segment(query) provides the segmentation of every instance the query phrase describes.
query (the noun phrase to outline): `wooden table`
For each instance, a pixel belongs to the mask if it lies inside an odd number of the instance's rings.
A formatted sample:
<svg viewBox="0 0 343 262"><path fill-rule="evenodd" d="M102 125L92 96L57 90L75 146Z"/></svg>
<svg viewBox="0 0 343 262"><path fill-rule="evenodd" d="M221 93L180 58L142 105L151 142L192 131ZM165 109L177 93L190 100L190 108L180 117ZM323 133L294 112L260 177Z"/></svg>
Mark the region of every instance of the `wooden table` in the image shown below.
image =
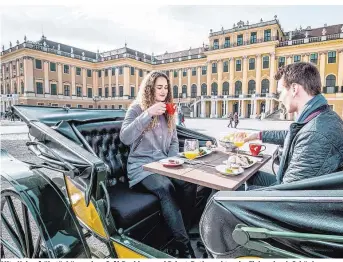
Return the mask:
<svg viewBox="0 0 343 262"><path fill-rule="evenodd" d="M157 162L150 163L143 166L143 169L154 173L177 179L182 180L207 187L218 190L228 190L233 191L235 190L244 183L264 165L270 160L271 156L269 155L263 155L262 161L256 163L251 167L244 170L244 173L236 176L225 176L221 174L213 167L200 164L194 165L186 164L186 163L179 167L174 167L170 168L164 167L161 163ZM218 165L223 164L223 161L228 159L229 156L236 153L226 152L220 149L218 149L211 154L198 159L212 165Z"/></svg>

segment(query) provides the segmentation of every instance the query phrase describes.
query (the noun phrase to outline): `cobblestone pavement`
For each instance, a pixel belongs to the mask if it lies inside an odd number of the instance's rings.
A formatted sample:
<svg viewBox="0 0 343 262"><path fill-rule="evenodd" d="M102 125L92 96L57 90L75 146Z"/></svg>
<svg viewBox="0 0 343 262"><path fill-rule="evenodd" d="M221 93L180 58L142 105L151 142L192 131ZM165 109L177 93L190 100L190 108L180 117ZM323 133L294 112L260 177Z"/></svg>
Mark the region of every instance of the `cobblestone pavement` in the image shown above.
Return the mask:
<svg viewBox="0 0 343 262"><path fill-rule="evenodd" d="M1 121L0 131L1 133L1 148L6 150L16 158L22 161L26 161L40 164L41 160L28 150L25 144L28 140L27 132L28 130L24 123L18 121L10 123L10 121ZM228 120L212 119L186 119L186 126L191 129L201 132L219 139L218 138L234 130L227 128ZM247 120L240 120L240 123L238 127L239 130L245 130L248 132L255 132L261 129L267 129L271 130L276 129L285 129L289 127L290 122ZM89 245L95 248L99 248L103 252L107 254L106 247L99 241L93 237L92 237L87 240ZM45 170L45 173L59 185L63 187L62 176L56 172ZM270 162L264 166L262 170L269 172L271 172L271 164ZM267 145L267 153L271 153L275 150L275 146L271 145ZM1 180L1 189L5 188L8 186ZM37 232L33 232L33 234L37 234Z"/></svg>

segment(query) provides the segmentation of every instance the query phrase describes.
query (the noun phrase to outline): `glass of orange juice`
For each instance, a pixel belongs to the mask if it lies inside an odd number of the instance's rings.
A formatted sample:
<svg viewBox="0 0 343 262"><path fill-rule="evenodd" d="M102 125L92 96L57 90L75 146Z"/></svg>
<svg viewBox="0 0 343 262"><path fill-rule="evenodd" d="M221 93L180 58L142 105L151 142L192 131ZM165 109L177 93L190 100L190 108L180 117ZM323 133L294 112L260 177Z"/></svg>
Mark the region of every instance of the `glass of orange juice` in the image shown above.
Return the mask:
<svg viewBox="0 0 343 262"><path fill-rule="evenodd" d="M245 136L246 138L246 133L244 132L236 132L234 135L233 142L234 144L237 148L237 156L238 154L239 148L243 146L245 142L244 143Z"/></svg>
<svg viewBox="0 0 343 262"><path fill-rule="evenodd" d="M192 160L196 158L199 154L199 141L196 139L186 139L184 145L184 155L187 159Z"/></svg>

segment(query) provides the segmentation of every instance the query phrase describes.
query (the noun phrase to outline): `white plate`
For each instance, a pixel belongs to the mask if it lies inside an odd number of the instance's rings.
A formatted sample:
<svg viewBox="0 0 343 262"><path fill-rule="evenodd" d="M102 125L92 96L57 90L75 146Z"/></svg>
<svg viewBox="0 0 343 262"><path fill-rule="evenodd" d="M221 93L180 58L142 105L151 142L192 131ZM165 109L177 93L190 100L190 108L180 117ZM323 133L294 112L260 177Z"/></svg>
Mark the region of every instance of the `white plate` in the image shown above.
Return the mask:
<svg viewBox="0 0 343 262"><path fill-rule="evenodd" d="M179 158L165 158L167 159L163 159L159 161L163 166L168 167L173 167L182 166L180 165L184 164L184 160L183 160ZM175 162L172 162L173 161Z"/></svg>
<svg viewBox="0 0 343 262"><path fill-rule="evenodd" d="M251 167L258 162L257 161L257 160L250 158L248 158L252 161L254 161L249 165L245 166L241 166L242 168L246 169ZM223 162L226 166L227 164L227 160L224 160Z"/></svg>
<svg viewBox="0 0 343 262"><path fill-rule="evenodd" d="M219 165L215 167L218 172L226 176L235 176L243 173L244 171L245 170L241 167L236 171L238 172L231 173L227 173L226 170L227 166L225 165Z"/></svg>
<svg viewBox="0 0 343 262"><path fill-rule="evenodd" d="M207 148L208 147L200 147L200 149L204 149L203 150L207 152L203 155L199 156L198 155L195 159L203 157L212 153L213 152L212 150ZM179 155L177 156L184 157L184 153L182 152L181 152L177 154Z"/></svg>

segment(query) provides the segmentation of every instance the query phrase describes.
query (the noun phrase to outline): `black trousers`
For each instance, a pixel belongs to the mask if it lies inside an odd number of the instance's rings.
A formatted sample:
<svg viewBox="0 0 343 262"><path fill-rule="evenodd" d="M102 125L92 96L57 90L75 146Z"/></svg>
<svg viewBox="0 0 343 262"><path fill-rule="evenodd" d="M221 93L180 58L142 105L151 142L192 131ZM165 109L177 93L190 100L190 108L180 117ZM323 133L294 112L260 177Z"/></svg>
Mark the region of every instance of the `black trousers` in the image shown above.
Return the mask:
<svg viewBox="0 0 343 262"><path fill-rule="evenodd" d="M142 191L149 192L155 195L159 198L161 206L161 212L168 227L171 231L178 245L182 248L187 248L187 246L190 242L186 229L190 227L191 220L191 216L195 207L197 185L194 184L156 174L152 174L141 181L141 182L134 186L134 188Z"/></svg>

